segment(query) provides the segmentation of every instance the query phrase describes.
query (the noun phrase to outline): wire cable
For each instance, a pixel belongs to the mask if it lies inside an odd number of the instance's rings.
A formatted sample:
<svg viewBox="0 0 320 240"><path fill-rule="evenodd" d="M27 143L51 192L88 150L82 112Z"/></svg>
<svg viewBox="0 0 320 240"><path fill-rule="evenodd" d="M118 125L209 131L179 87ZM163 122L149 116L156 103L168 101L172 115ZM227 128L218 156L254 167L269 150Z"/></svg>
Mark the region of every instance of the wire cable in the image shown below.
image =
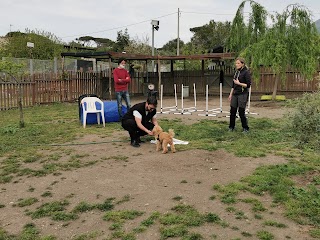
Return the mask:
<svg viewBox="0 0 320 240"><path fill-rule="evenodd" d="M73 37L81 35L82 36L92 34L104 32L110 31L118 29L126 28L132 26L138 25L143 23L151 21L153 19L150 19L146 20L139 22L126 25L121 26L108 29L99 31L92 32L80 34L67 36L62 37L62 39L65 38ZM154 19L158 19L173 15L173 14L177 14L177 12L173 12L175 13L171 13L158 17L157 17Z"/></svg>

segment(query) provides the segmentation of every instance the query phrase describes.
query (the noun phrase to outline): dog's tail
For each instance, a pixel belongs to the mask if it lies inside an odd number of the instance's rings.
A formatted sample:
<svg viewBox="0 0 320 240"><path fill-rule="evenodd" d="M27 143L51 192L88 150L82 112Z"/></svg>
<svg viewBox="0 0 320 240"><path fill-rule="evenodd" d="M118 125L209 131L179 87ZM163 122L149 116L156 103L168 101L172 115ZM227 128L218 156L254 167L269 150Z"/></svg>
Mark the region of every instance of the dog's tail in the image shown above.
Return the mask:
<svg viewBox="0 0 320 240"><path fill-rule="evenodd" d="M172 136L172 139L175 135L174 130L173 129L169 129L168 132L171 138Z"/></svg>

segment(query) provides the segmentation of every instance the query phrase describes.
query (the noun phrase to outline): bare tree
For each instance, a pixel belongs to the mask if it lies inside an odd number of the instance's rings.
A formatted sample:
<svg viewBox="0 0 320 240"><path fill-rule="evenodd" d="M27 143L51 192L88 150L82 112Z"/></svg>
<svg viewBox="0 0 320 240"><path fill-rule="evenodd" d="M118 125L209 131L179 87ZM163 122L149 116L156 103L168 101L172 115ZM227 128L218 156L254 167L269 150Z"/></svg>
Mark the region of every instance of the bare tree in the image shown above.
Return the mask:
<svg viewBox="0 0 320 240"><path fill-rule="evenodd" d="M22 91L21 82L18 81L17 77L21 72L21 68L22 70L23 66L22 64L18 64L8 61L0 61L0 72L2 72L7 74L11 77L10 78L9 82L12 82L18 86L18 106L20 115L20 119L19 124L20 128L23 128L25 125L23 113L22 100Z"/></svg>

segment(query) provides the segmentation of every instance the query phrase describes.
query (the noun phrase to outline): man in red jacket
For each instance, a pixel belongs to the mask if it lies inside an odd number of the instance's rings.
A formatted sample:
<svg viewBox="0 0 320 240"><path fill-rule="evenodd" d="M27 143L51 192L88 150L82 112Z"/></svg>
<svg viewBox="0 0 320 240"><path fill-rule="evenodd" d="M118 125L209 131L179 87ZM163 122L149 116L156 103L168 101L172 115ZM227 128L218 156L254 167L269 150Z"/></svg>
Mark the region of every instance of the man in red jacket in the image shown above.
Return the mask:
<svg viewBox="0 0 320 240"><path fill-rule="evenodd" d="M113 73L114 81L115 92L118 106L118 110L120 121L121 121L123 116L122 111L122 97L125 101L128 112L131 106L130 102L130 98L128 90L128 84L129 84L131 80L130 76L128 72L125 68L126 61L124 58L120 58L118 62L118 67L114 69Z"/></svg>

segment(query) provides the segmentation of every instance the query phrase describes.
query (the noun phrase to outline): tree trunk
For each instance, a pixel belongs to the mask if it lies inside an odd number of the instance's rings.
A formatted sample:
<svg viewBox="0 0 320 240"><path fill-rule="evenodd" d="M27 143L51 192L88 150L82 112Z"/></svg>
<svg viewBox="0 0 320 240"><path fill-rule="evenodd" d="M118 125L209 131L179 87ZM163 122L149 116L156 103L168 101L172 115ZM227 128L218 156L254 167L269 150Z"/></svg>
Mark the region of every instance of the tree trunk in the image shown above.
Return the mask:
<svg viewBox="0 0 320 240"><path fill-rule="evenodd" d="M23 114L22 103L20 98L18 104L19 105L20 119L20 120L19 124L20 128L24 128L25 126Z"/></svg>
<svg viewBox="0 0 320 240"><path fill-rule="evenodd" d="M279 76L276 75L276 76L273 89L272 98L273 101L276 100L277 88L279 80Z"/></svg>
<svg viewBox="0 0 320 240"><path fill-rule="evenodd" d="M18 104L20 116L20 120L19 124L20 128L24 128L25 126L23 114L22 101L22 92L21 85L19 82L19 97Z"/></svg>

